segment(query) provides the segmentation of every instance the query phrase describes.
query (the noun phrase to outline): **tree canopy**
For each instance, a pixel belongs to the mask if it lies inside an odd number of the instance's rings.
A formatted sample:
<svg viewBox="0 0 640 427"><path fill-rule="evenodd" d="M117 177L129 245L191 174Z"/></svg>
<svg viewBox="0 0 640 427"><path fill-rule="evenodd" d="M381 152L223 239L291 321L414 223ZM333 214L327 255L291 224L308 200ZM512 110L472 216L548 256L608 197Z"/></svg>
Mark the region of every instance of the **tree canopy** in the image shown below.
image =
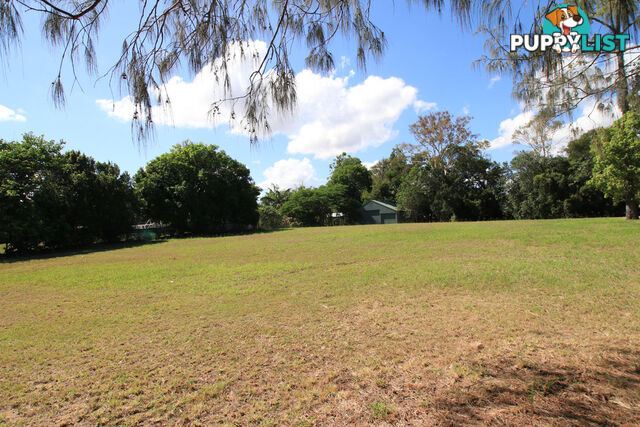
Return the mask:
<svg viewBox="0 0 640 427"><path fill-rule="evenodd" d="M614 123L611 128L601 131L597 143L593 146L594 160L594 165L592 182L608 196L617 201L624 201L626 205L626 218L631 219L638 219L638 205L640 197L640 114L630 111Z"/></svg>
<svg viewBox="0 0 640 427"><path fill-rule="evenodd" d="M161 155L151 161L135 175L136 187L140 194L148 217L154 220L168 223L176 231L203 234L227 231L230 227L254 225L258 222L257 200L260 190L254 184L248 168L230 157L223 151L219 151L217 146L186 141L181 144L175 145L170 152Z"/></svg>
<svg viewBox="0 0 640 427"><path fill-rule="evenodd" d="M98 241L109 242L117 240L128 233L137 213L137 202L129 174L121 173L116 164L97 162L92 158L76 151L62 152L64 142L57 143L31 134L25 134L20 142L6 142L0 139L0 242L6 243L8 252L30 251L39 248L58 248L78 246Z"/></svg>

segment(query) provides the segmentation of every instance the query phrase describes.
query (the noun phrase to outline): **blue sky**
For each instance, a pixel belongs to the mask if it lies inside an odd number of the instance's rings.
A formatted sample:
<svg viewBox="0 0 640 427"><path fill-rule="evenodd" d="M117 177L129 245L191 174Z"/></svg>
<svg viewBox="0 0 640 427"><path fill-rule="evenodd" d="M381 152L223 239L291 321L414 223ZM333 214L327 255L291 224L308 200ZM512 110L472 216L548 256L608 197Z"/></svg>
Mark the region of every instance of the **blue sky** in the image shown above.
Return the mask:
<svg viewBox="0 0 640 427"><path fill-rule="evenodd" d="M483 39L461 29L448 14L427 13L419 6L408 7L405 2L375 1L374 21L384 30L389 42L386 54L379 62L370 61L365 73L355 66L355 43L341 40L333 46L337 68L330 76L320 76L303 69L304 52L299 44L293 51L293 63L297 74L301 111L294 119L281 121L274 136L252 147L246 136L232 132L226 124L215 127L203 120L190 120L206 113L208 101L194 101L191 96L202 92L200 85L207 83L207 74L196 77L185 73L172 83L178 102L174 103L172 115L164 121L175 125L156 125L155 139L140 147L132 138L125 94L113 93L106 78L99 80L80 71L80 84L72 87L73 79L69 67L65 67L63 76L67 97L66 107L59 111L51 103L49 93L50 84L57 74L61 50L45 44L40 33L40 16L24 15L25 32L21 47L7 60L8 64L0 73L0 138L17 141L24 132L33 132L48 139L65 140L67 149L77 149L101 161L112 161L132 174L154 157L169 150L171 146L187 139L218 145L230 155L248 166L256 183L265 185L276 183L285 186L300 184L317 185L325 182L333 155L343 150L370 163L387 156L396 144L413 141L407 127L416 120L419 113L446 109L455 115L468 114L474 117L471 123L472 130L498 147L487 151L488 156L498 161L508 161L519 147L510 144L510 131L529 117L511 97L511 77L487 75L484 71L472 69L472 62L483 54ZM126 11L124 1L113 3L97 47L100 71L104 73L115 60L127 29L134 25L134 15Z"/></svg>

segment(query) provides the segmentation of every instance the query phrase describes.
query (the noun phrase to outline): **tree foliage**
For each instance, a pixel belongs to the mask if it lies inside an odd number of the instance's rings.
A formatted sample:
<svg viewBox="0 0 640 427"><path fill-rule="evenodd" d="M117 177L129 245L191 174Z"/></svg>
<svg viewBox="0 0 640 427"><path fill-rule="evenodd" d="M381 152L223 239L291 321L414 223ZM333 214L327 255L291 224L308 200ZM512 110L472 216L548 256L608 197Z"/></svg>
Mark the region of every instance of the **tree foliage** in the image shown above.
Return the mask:
<svg viewBox="0 0 640 427"><path fill-rule="evenodd" d="M393 203L397 203L397 195L403 180L411 169L408 159L399 147L395 147L392 151L388 158L383 158L371 167L372 186L371 191L364 194L364 199L385 201Z"/></svg>
<svg viewBox="0 0 640 427"><path fill-rule="evenodd" d="M469 124L472 118L468 116L453 117L448 111L440 111L419 116L417 122L408 127L416 142L412 144L406 142L400 146L414 161L432 161L436 164L442 164L446 165L451 161L457 147L469 143L475 143L477 136L470 131Z"/></svg>
<svg viewBox="0 0 640 427"><path fill-rule="evenodd" d="M137 202L129 175L121 173L118 167L110 163L102 163L75 151L62 154L64 143L58 143L30 134L24 134L22 142L7 142L0 140L0 242L6 243L8 252L30 251L39 248L61 248L82 245L98 241L109 242L127 235L137 211Z"/></svg>
<svg viewBox="0 0 640 427"><path fill-rule="evenodd" d="M326 194L332 201L332 205L334 212L344 213L348 223L354 223L358 221L359 217L358 210L362 204L363 200L363 194L371 189L371 172L364 166L359 158L352 157L343 152L342 154L336 157L330 166L332 172L325 190Z"/></svg>
<svg viewBox="0 0 640 427"><path fill-rule="evenodd" d="M639 27L638 2L634 0L595 0L574 2L588 15L595 32L603 34L630 34L626 52L617 51L611 53L601 52L582 52L576 55L562 55L551 49L544 52L510 51L509 42L510 34L541 34L545 15L558 3L553 1L529 2L511 2L507 0L494 0L486 2L475 2L470 15L465 11L457 15L469 26L477 25L477 30L485 35L487 54L478 60L475 64L485 66L490 73L508 73L513 76L515 97L525 103L527 107L543 112L552 111L555 116L573 112L583 101L589 101L600 109L612 112L615 105L623 113L627 112L637 93L632 90L640 72L640 63L637 56Z"/></svg>
<svg viewBox="0 0 640 427"><path fill-rule="evenodd" d="M151 161L135 175L135 183L145 207L145 212L151 219L168 223L175 231L203 234L227 231L231 227L254 225L258 222L257 200L260 190L254 184L248 168L230 157L223 151L219 151L217 146L186 141L181 144L175 145L170 152L161 155Z"/></svg>
<svg viewBox="0 0 640 427"><path fill-rule="evenodd" d="M547 157L551 155L553 146L552 145L553 138L555 134L563 125L562 121L554 119L554 113L548 109L540 112L528 122L515 130L512 136L512 142L528 146L536 153L543 157Z"/></svg>
<svg viewBox="0 0 640 427"><path fill-rule="evenodd" d="M160 87L183 66L194 74L209 66L226 90L222 98L229 98L243 117L243 126L254 142L259 135L269 131L269 116L273 111L285 113L291 110L296 101L294 74L290 61L291 48L294 42L301 41L306 44L305 66L324 73L334 68L334 58L330 48L331 43L338 35L356 40L355 53L359 65L364 68L369 57L380 58L386 46L385 34L371 20L371 0L246 0L238 1L216 0L139 0L125 3L138 18L136 27L126 29L128 34L122 42L121 54L108 72L113 84L127 91L136 106L131 127L139 138L147 138L153 122L152 105L168 105L170 100ZM90 74L97 73L97 39L106 22L112 2L108 0L6 0L0 2L0 57L6 57L10 48L21 41L23 30L21 16L28 12L40 14L43 18L42 33L51 44L62 49L60 71L67 60L75 72L83 62ZM243 94L232 94L228 64L239 51L239 56L251 59L256 65ZM55 105L64 106L63 80L60 72L53 78L52 93ZM267 40L267 51L261 54L249 48L247 42L252 40ZM212 104L212 113L217 111L220 102Z"/></svg>
<svg viewBox="0 0 640 427"><path fill-rule="evenodd" d="M398 193L398 205L409 220L418 221L481 220L504 218L502 208L504 193L504 170L500 165L485 158L478 146L465 144L451 149L449 166L445 168L440 164L432 160L422 163L415 163L410 172L403 181Z"/></svg>
<svg viewBox="0 0 640 427"><path fill-rule="evenodd" d="M593 148L594 162L592 183L609 197L611 197L616 201L624 201L626 205L626 219L638 219L638 205L640 197L640 114L630 111L614 123L611 128L601 131L598 141Z"/></svg>
<svg viewBox="0 0 640 427"><path fill-rule="evenodd" d="M294 190L289 198L282 206L281 211L284 216L292 218L296 224L304 226L314 226L325 225L328 216L331 212L330 200L327 195L326 191L302 186Z"/></svg>

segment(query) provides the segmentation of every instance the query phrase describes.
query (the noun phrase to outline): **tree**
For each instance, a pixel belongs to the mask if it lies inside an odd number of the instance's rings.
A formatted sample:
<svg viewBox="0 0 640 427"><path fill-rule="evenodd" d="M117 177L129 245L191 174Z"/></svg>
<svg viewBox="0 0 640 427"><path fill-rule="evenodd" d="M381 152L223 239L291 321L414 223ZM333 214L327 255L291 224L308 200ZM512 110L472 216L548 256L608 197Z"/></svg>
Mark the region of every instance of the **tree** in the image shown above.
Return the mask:
<svg viewBox="0 0 640 427"><path fill-rule="evenodd" d="M258 228L262 230L272 230L284 227L284 220L282 216L277 209L272 206L268 205L261 205L258 209L259 215Z"/></svg>
<svg viewBox="0 0 640 427"><path fill-rule="evenodd" d="M145 212L151 219L168 223L177 231L204 234L225 231L230 227L255 225L258 219L257 200L260 190L254 184L248 168L230 157L223 151L218 151L218 146L186 141L181 144L175 145L169 153L165 153L150 161L144 169L140 169L133 179L145 205Z"/></svg>
<svg viewBox="0 0 640 427"><path fill-rule="evenodd" d="M289 199L282 206L281 212L284 216L292 218L295 223L304 226L315 226L324 225L328 217L331 213L330 200L325 191L317 189L301 186L293 191Z"/></svg>
<svg viewBox="0 0 640 427"><path fill-rule="evenodd" d="M566 151L569 164L569 173L568 177L571 190L571 194L565 202L566 215L570 217L598 217L619 215L625 208L618 203L614 203L611 198L606 198L603 192L597 188L590 182L593 175L594 156L591 148L598 136L598 130L592 130L569 142Z"/></svg>
<svg viewBox="0 0 640 427"><path fill-rule="evenodd" d="M115 242L128 234L137 214L138 204L128 173L121 174L119 169L115 164L98 162L92 158L77 151L69 151L60 156L57 168L44 183L34 199L43 223L42 241L46 247L68 247L91 244L98 241L107 242Z"/></svg>
<svg viewBox="0 0 640 427"><path fill-rule="evenodd" d="M515 3L505 0L496 0L487 2L476 2L476 8L462 8L457 15L465 25L478 25L478 30L486 35L488 54L477 60L476 65L484 65L490 73L511 73L514 81L514 96L529 107L543 111L552 111L555 116L573 112L583 101L589 101L600 108L612 111L615 104L623 114L630 110L630 104L637 93L633 88L640 71L640 63L637 59L639 18L637 0L604 0L578 1L577 5L587 14L596 33L604 34L629 34L625 53L618 49L611 53L599 52L582 52L578 55L569 56L556 53L552 48L544 52L510 51L509 42L511 33L541 34L546 13L556 2L527 2Z"/></svg>
<svg viewBox="0 0 640 427"><path fill-rule="evenodd" d="M417 140L417 144L403 144L402 148L412 155L412 169L403 181L398 191L398 206L411 221L447 221L453 219L471 220L502 218L501 201L503 197L503 170L498 164L485 158L481 152L488 147L487 141L478 141L467 125L471 119L467 116L454 118L446 110L419 117L418 121L409 127Z"/></svg>
<svg viewBox="0 0 640 427"><path fill-rule="evenodd" d="M21 142L7 142L0 139L0 242L5 243L7 252L23 251L35 248L42 242L43 220L35 200L44 183L49 180L59 166L58 161L64 142L46 141L43 136L37 137L33 134L24 134Z"/></svg>
<svg viewBox="0 0 640 427"><path fill-rule="evenodd" d="M551 155L553 136L563 124L560 120L555 120L551 111L547 110L541 112L524 125L516 129L512 136L513 142L529 146L535 152L543 157L547 157Z"/></svg>
<svg viewBox="0 0 640 427"><path fill-rule="evenodd" d="M403 181L398 193L398 206L411 221L485 220L503 218L503 206L505 197L504 182L505 169L482 155L480 147L473 145L463 145L452 148L451 161L447 169L432 160L424 163L416 163Z"/></svg>
<svg viewBox="0 0 640 427"><path fill-rule="evenodd" d="M626 205L626 219L638 219L638 204L640 197L640 114L630 111L614 123L612 127L600 132L600 137L593 148L594 160L593 177L591 181L595 186L603 191L607 197L611 197L616 201L624 201Z"/></svg>
<svg viewBox="0 0 640 427"><path fill-rule="evenodd" d="M332 172L326 187L323 191L327 191L327 196L333 200L333 207L336 211L344 214L348 222L352 223L356 222L359 218L358 208L362 205L363 197L363 193L371 189L371 173L362 163L359 159L343 153L336 157L330 166Z"/></svg>
<svg viewBox="0 0 640 427"><path fill-rule="evenodd" d="M393 203L397 203L397 195L403 180L412 168L406 157L399 147L395 147L388 158L384 158L371 167L372 186L371 191L364 194L364 198L384 201Z"/></svg>
<svg viewBox="0 0 640 427"><path fill-rule="evenodd" d="M271 188L269 188L264 196L260 199L261 205L272 207L276 210L280 210L282 206L289 198L291 194L292 190L288 189L281 190L277 185L273 184Z"/></svg>
<svg viewBox="0 0 640 427"><path fill-rule="evenodd" d="M535 152L527 151L518 154L511 162L512 174L508 188L508 212L516 219L539 219L566 217L565 202L570 196L571 192L569 177L569 162L566 158L558 156L544 157Z"/></svg>
<svg viewBox="0 0 640 427"><path fill-rule="evenodd" d="M110 242L118 240L127 235L134 220L138 206L129 175L120 173L119 168L114 164L97 162L92 158L76 151L61 153L64 143L57 143L26 133L21 142L0 142L0 242L6 243L8 252L28 251L40 248L63 248L84 245L99 241Z"/></svg>
<svg viewBox="0 0 640 427"><path fill-rule="evenodd" d="M441 111L430 113L424 116L419 116L417 122L409 126L410 131L416 140L416 144L402 144L400 148L411 157L413 162L420 161L433 161L436 165L441 164L446 166L451 161L451 157L454 153L456 147L469 143L475 143L477 135L473 134L468 127L471 117L469 116L463 116L455 118L447 111Z"/></svg>

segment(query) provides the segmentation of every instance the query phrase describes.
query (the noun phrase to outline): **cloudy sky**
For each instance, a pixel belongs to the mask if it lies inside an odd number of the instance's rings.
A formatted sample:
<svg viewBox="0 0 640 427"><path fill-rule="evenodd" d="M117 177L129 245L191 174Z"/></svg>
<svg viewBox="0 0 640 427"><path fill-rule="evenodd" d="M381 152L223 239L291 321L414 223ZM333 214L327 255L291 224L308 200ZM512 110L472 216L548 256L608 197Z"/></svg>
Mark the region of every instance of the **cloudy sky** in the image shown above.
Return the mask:
<svg viewBox="0 0 640 427"><path fill-rule="evenodd" d="M284 187L322 184L326 180L331 159L342 152L357 156L370 165L389 154L395 145L413 140L407 128L420 114L445 109L456 115L473 115L472 130L493 143L488 155L498 161L509 161L521 147L512 145L511 132L531 118L511 96L511 76L490 75L472 68L472 62L483 54L483 39L461 31L448 15L427 14L419 7L408 8L404 2L375 1L374 20L385 32L389 40L388 51L379 63L371 62L365 72L355 67L355 43L340 40L333 47L336 69L324 76L304 68L303 50L294 50L292 57L295 69L298 100L297 109L291 117L273 117L273 135L253 147L238 126L230 126L227 120L212 121L208 114L216 92L215 82L210 71L206 69L196 75L175 75L164 88L172 100L171 110L154 110L155 138L143 146L133 142L129 120L133 109L129 97L110 88L108 79L98 79L79 73L80 83L74 85L69 68L63 81L68 97L65 109L56 110L50 101L50 84L57 74L61 51L44 43L39 29L40 16L24 16L25 34L21 45L0 71L0 139L18 140L24 132L33 132L48 139L65 140L67 149L78 149L102 161L111 161L132 173L156 156L169 150L171 146L187 139L216 145L249 167L255 182L264 187L274 183ZM104 72L112 65L120 50L123 34L135 24L133 14L125 13L123 0L114 2L97 47L100 71ZM575 115L577 123L586 130L605 120L587 104ZM244 61L234 61L230 68L234 88L242 88L252 65ZM265 42L256 39L250 44L258 53L265 50ZM559 133L558 140L566 142L570 137L568 127Z"/></svg>

